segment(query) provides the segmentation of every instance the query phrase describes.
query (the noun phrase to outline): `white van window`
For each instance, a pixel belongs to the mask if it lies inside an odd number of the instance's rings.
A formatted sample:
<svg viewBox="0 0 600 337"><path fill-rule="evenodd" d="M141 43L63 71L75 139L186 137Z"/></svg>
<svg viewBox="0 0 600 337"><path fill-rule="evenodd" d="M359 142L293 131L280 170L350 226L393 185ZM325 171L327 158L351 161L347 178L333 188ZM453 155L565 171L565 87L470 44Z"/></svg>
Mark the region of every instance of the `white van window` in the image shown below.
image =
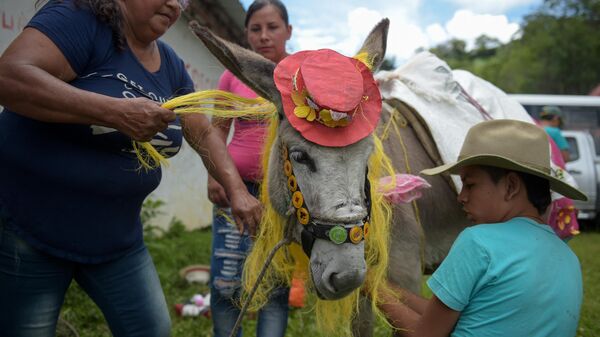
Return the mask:
<svg viewBox="0 0 600 337"><path fill-rule="evenodd" d="M576 139L572 137L566 136L565 138L567 141L569 145L569 150L568 148L569 154L569 162L578 160L580 155L579 154L579 150L578 145Z"/></svg>
<svg viewBox="0 0 600 337"><path fill-rule="evenodd" d="M596 155L600 156L600 107L582 106L559 106L558 106L563 113L563 130L579 130L588 131L593 136L596 150ZM537 120L539 119L539 115L543 107L540 105L524 105L525 108L532 117Z"/></svg>

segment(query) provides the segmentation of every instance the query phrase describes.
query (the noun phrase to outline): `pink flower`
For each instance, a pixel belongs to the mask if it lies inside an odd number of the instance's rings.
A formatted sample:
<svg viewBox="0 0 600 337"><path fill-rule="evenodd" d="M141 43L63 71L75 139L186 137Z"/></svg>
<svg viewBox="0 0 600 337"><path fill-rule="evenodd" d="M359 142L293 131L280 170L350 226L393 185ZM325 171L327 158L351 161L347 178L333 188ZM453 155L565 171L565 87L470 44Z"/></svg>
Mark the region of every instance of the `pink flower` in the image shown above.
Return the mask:
<svg viewBox="0 0 600 337"><path fill-rule="evenodd" d="M393 183L393 176L388 176L384 177L379 180L378 191L383 194L387 201L394 204L409 203L421 197L422 196L421 189L432 187L425 179L418 176L407 174L395 174L395 186Z"/></svg>

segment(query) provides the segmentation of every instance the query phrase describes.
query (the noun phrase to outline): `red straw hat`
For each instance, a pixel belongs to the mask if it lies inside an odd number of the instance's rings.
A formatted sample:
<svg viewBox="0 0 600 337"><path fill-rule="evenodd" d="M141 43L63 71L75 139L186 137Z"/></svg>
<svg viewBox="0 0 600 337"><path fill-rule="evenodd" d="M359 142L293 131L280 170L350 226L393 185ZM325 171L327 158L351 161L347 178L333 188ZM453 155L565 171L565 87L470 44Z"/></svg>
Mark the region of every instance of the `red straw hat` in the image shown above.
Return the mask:
<svg viewBox="0 0 600 337"><path fill-rule="evenodd" d="M332 50L322 49L314 51L302 51L289 56L279 62L274 72L274 81L281 94L284 112L289 122L305 139L320 145L332 147L343 147L354 143L370 135L377 125L380 116L382 103L380 93L370 69L359 60L344 56Z"/></svg>

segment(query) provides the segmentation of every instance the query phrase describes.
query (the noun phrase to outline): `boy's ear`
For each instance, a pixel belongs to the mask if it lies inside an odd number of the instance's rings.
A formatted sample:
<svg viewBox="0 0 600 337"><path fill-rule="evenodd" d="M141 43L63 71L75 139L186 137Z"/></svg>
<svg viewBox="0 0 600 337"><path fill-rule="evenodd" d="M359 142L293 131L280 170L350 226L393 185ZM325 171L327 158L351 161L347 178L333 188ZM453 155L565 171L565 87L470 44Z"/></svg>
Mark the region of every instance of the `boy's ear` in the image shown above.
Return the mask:
<svg viewBox="0 0 600 337"><path fill-rule="evenodd" d="M523 181L522 181L520 176L515 172L509 172L505 177L505 202L514 199L521 191L524 187Z"/></svg>

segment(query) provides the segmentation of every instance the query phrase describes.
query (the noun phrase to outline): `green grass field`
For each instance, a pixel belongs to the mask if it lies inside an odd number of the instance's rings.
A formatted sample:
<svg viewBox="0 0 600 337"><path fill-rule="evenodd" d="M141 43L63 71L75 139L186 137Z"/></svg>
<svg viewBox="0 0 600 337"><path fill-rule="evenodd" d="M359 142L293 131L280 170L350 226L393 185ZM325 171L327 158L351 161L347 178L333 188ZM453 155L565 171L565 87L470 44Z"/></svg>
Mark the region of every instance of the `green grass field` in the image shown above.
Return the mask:
<svg viewBox="0 0 600 337"><path fill-rule="evenodd" d="M578 337L600 337L600 233L596 232L584 233L571 240L570 245L573 249L579 258L582 266L583 279L584 285L584 299L578 332Z"/></svg>
<svg viewBox="0 0 600 337"><path fill-rule="evenodd" d="M153 257L171 310L173 324L172 337L212 336L212 329L210 320L204 317L178 317L173 310L173 304L184 302L197 293L207 294L207 287L195 284L190 285L179 276L179 270L189 264L208 264L210 251L210 230L185 231L182 225L176 223L160 238L147 234L147 244ZM569 243L581 260L583 271L585 299L583 305L578 337L600 337L600 233L592 232L581 234ZM72 336L91 337L111 336L103 317L98 309L76 284L71 285L61 315L62 321L58 326L57 336L62 337ZM304 310L296 309L291 311L287 336L319 336L313 323L312 313ZM256 321L249 319L243 324L247 336L254 336ZM389 336L389 331L380 323L375 329L375 336Z"/></svg>

